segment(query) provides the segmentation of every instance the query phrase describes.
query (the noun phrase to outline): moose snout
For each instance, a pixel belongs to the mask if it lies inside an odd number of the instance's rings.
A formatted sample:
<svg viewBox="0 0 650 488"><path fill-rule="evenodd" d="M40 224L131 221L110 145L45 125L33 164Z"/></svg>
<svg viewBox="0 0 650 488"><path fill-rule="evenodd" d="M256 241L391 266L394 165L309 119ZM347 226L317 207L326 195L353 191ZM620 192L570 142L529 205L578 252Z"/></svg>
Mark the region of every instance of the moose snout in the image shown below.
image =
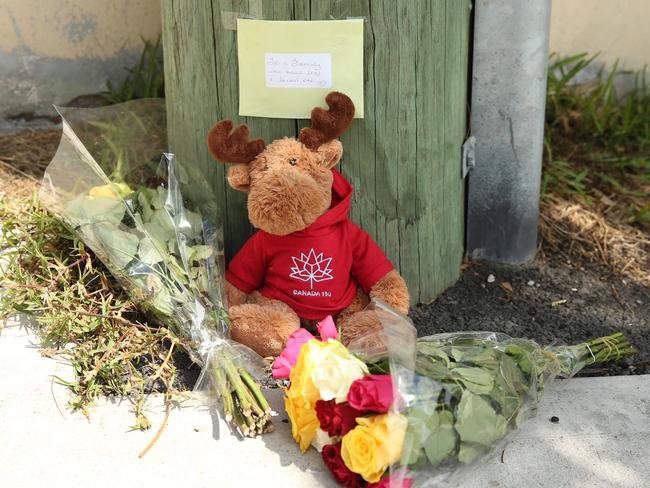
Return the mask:
<svg viewBox="0 0 650 488"><path fill-rule="evenodd" d="M328 209L331 202L331 189L318 184L310 175L294 166L287 165L283 168L274 169L265 172L264 177L256 181L252 182L248 199L248 209L250 222L256 227L274 235L286 235L306 228Z"/></svg>

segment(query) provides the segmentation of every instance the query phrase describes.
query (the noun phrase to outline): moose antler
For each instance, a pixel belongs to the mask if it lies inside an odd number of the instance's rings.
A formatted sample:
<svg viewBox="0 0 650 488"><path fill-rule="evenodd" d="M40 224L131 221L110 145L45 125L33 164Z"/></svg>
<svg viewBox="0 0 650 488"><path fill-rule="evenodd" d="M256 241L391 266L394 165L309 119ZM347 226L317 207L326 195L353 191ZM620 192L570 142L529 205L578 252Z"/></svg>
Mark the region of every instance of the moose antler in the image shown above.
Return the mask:
<svg viewBox="0 0 650 488"><path fill-rule="evenodd" d="M353 120L355 109L352 100L347 96L339 92L330 92L325 99L329 107L329 110L325 110L319 107L314 108L311 113L312 128L303 128L300 133L299 140L306 146L312 150L316 150L320 145L341 136L348 128Z"/></svg>
<svg viewBox="0 0 650 488"><path fill-rule="evenodd" d="M265 144L262 138L248 141L249 129L244 123L232 131L233 125L232 121L228 120L222 120L214 125L208 133L207 144L210 152L215 159L227 163L248 163L264 150Z"/></svg>

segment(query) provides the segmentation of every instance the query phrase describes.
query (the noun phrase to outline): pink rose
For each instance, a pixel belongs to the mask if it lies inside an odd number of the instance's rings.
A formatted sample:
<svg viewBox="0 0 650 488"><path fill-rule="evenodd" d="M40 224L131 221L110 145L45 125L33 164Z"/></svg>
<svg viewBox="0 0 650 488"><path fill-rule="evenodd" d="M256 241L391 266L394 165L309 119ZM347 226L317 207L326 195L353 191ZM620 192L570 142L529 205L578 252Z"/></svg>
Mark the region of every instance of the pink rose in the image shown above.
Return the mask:
<svg viewBox="0 0 650 488"><path fill-rule="evenodd" d="M411 478L404 477L404 472L400 470L388 476L386 476L377 482L368 484L366 488L411 488L413 484L413 479Z"/></svg>
<svg viewBox="0 0 650 488"><path fill-rule="evenodd" d="M317 329L319 334L322 341L325 341L331 338L338 340L338 331L336 326L330 314L317 324Z"/></svg>
<svg viewBox="0 0 650 488"><path fill-rule="evenodd" d="M314 337L310 332L303 328L300 328L292 333L289 337L286 345L280 356L275 359L272 368L272 376L276 379L288 379L290 374L291 368L296 364L302 345ZM331 338L338 339L338 331L332 317L328 315L316 325L320 336L320 340L325 341Z"/></svg>
<svg viewBox="0 0 650 488"><path fill-rule="evenodd" d="M280 356L274 360L272 371L272 376L276 379L284 379L289 378L291 368L296 364L302 345L315 337L310 332L305 329L301 328L292 333L289 337L286 345Z"/></svg>
<svg viewBox="0 0 650 488"><path fill-rule="evenodd" d="M354 409L365 411L370 411L378 413L386 413L390 408L393 402L394 398L392 379L390 375L367 375L362 378L355 380L351 385L347 397L348 402Z"/></svg>

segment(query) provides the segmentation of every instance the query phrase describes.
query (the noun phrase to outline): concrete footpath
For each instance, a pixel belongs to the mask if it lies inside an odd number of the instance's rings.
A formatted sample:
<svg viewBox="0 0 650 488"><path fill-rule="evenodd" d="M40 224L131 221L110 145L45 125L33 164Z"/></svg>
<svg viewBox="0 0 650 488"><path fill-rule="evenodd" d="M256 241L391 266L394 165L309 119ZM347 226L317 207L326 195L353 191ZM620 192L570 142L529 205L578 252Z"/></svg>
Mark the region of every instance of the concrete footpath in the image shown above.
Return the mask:
<svg viewBox="0 0 650 488"><path fill-rule="evenodd" d="M214 411L191 398L172 411L169 421L159 440L143 458L137 457L154 435L164 418L163 402L159 395L149 396L148 407L152 428L149 432L129 431L134 419L129 403L99 400L88 418L68 410L69 391L52 381L52 375L70 379L72 372L67 364L39 355L37 339L17 321L10 321L0 332L0 486L4 488L43 486L53 488L77 486L98 488L109 487L277 487L335 486L315 450L302 457L291 438L290 427L282 410L281 391L272 391L269 396L272 404L279 413L275 419L276 431L263 437L241 441L232 436ZM650 487L650 376L585 378L557 382L548 392L537 415L489 459L474 466L460 487L572 487ZM548 420L553 416L560 418L556 424Z"/></svg>

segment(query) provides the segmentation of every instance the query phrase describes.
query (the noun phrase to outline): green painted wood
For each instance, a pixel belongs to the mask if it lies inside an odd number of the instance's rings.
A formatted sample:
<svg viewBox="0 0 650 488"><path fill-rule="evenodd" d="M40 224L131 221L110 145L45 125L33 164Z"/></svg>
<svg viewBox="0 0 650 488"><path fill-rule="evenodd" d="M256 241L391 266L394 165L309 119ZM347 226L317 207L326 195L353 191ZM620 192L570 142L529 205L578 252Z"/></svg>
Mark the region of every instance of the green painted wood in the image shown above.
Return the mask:
<svg viewBox="0 0 650 488"><path fill-rule="evenodd" d="M414 303L430 301L458 278L464 249L464 184L460 172L460 148L466 133L466 99L470 0L411 0L405 3L389 0L265 0L262 4L264 18L282 20L294 19L317 20L364 16L364 86L365 119L355 119L350 131L342 137L344 152L341 170L355 187L351 217L374 237L408 282ZM219 191L225 225L226 257L232 256L253 231L246 218L245 197L228 188L224 181L224 168L211 160L204 145L205 135L211 124L224 117L249 124L252 133L270 140L295 133L309 121L238 117L236 31L223 29L223 12L249 13L260 1L206 0L163 0L163 33L169 129L172 148L180 158L195 161L205 169L207 180Z"/></svg>

